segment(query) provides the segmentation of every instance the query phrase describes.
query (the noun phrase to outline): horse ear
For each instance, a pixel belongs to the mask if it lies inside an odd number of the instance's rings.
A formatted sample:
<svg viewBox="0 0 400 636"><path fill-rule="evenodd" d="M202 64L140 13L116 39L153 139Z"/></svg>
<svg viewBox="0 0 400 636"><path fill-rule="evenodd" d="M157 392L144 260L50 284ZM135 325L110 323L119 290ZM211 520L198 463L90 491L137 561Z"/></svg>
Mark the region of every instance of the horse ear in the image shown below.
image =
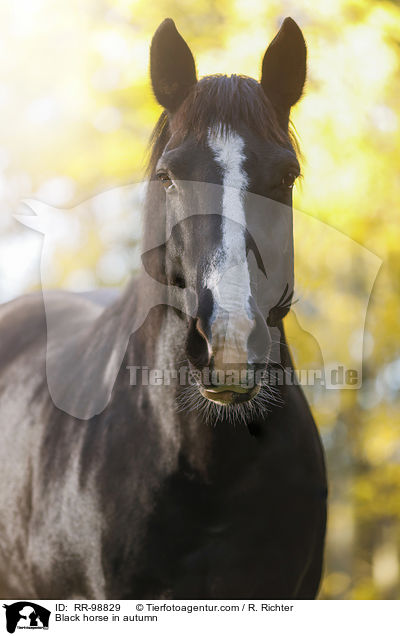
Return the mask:
<svg viewBox="0 0 400 636"><path fill-rule="evenodd" d="M177 30L173 20L168 18L163 21L153 36L150 52L150 69L153 91L158 102L171 113L177 110L187 95L191 87L197 82L194 58L188 46Z"/></svg>
<svg viewBox="0 0 400 636"><path fill-rule="evenodd" d="M294 20L290 18L286 18L277 34L268 47L263 59L262 68L261 84L267 96L273 104L281 124L287 127L290 109L301 97L306 77L306 63L307 51L305 42L302 32Z"/></svg>

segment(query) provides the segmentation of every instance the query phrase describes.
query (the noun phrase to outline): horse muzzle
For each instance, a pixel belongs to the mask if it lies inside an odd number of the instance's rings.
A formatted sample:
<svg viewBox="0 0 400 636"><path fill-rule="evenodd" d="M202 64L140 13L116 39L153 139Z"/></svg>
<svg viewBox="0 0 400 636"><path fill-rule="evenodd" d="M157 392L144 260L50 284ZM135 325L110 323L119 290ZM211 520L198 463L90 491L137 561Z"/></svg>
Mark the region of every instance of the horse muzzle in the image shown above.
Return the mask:
<svg viewBox="0 0 400 636"><path fill-rule="evenodd" d="M258 321L250 319L243 314L230 321L219 319L210 324L198 317L191 320L189 328L186 346L186 353L195 373L200 393L207 399L217 404L224 405L235 405L252 400L260 390L260 383L257 379L257 371L265 369L268 353L268 332ZM258 343L256 352L254 342L257 338Z"/></svg>

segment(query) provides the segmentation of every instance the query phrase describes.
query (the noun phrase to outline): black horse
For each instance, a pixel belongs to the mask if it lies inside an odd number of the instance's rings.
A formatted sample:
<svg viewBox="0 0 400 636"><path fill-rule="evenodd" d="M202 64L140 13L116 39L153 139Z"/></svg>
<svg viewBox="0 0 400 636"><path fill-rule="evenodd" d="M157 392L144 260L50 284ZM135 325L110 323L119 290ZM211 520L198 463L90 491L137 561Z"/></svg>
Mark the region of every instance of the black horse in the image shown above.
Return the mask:
<svg viewBox="0 0 400 636"><path fill-rule="evenodd" d="M320 583L326 516L326 481L323 454L316 427L301 388L292 382L278 382L273 389L264 372L284 368L283 378L294 375L281 321L289 310L293 293L292 186L300 169L288 128L290 107L301 97L306 73L306 47L300 28L288 17L265 53L260 83L248 77L209 76L197 81L193 56L170 19L163 21L151 44L151 76L155 96L165 110L154 131L145 217L142 272L118 299L70 294L28 295L3 306L0 311L0 511L0 596L7 598L174 598L179 599L280 598L315 598ZM111 379L106 408L97 409L93 395ZM47 335L50 314L60 337L49 346ZM137 325L134 318L142 306L150 307L146 319ZM170 370L168 382L158 370ZM57 375L49 379L49 368Z"/></svg>

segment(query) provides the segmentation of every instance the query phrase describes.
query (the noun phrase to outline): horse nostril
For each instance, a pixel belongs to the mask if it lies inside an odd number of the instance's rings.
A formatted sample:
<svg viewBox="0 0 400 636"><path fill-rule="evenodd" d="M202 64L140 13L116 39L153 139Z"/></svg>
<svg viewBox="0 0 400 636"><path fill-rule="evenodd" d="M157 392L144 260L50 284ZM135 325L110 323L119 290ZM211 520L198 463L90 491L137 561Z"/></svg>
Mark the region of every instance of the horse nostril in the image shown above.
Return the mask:
<svg viewBox="0 0 400 636"><path fill-rule="evenodd" d="M208 340L201 326L199 318L191 319L189 329L186 346L187 355L189 360L196 368L201 369L209 365L211 356L211 348Z"/></svg>
<svg viewBox="0 0 400 636"><path fill-rule="evenodd" d="M176 273L172 275L171 284L178 287L182 289L186 287L186 282L184 276L180 273Z"/></svg>

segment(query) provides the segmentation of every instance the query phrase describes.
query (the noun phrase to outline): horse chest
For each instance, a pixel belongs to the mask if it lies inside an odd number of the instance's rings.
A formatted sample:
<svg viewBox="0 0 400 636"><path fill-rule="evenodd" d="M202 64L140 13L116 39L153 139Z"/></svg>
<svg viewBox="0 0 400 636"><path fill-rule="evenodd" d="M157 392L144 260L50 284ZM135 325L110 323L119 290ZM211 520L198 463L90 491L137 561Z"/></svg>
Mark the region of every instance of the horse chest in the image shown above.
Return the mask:
<svg viewBox="0 0 400 636"><path fill-rule="evenodd" d="M288 485L272 483L270 469L262 466L262 456L258 461L238 476L223 474L219 483L214 480L207 483L183 468L168 478L158 492L153 510L147 521L146 537L142 548L140 561L136 566L135 580L142 596L149 598L170 597L177 598L228 598L237 594L243 580L248 579L251 596L264 596L264 587L270 580L268 573L282 557L296 545L296 536L301 545L306 535L287 511L292 510L293 498L300 495ZM254 589L253 579L258 581L261 588Z"/></svg>

